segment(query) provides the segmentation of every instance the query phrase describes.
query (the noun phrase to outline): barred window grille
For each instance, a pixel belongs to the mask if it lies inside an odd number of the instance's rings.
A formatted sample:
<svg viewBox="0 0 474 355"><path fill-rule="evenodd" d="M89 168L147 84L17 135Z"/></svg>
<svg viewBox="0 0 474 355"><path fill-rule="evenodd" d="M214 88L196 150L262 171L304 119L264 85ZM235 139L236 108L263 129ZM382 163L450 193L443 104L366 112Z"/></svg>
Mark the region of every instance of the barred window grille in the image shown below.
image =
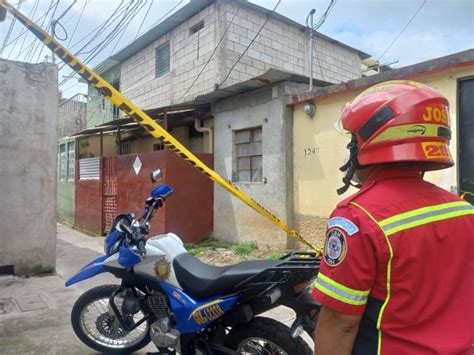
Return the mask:
<svg viewBox="0 0 474 355"><path fill-rule="evenodd" d="M60 150L59 169L59 180L63 181L66 180L67 168L66 146L66 144L61 144L60 146Z"/></svg>
<svg viewBox="0 0 474 355"><path fill-rule="evenodd" d="M257 127L257 128L235 131L235 165L234 181L239 182L262 182L262 127Z"/></svg>
<svg viewBox="0 0 474 355"><path fill-rule="evenodd" d="M68 145L67 168L68 167L67 175L67 179L71 181L74 181L75 177L75 142L69 142Z"/></svg>
<svg viewBox="0 0 474 355"><path fill-rule="evenodd" d="M170 72L170 44L171 43L167 42L155 49L155 77L158 78Z"/></svg>

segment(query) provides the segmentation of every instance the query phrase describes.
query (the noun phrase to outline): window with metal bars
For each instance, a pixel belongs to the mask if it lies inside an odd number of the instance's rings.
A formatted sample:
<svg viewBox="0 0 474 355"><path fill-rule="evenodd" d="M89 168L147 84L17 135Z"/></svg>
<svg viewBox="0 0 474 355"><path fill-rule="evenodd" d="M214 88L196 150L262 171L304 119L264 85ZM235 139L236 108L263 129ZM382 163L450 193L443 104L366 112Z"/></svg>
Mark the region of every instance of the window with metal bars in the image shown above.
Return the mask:
<svg viewBox="0 0 474 355"><path fill-rule="evenodd" d="M69 142L67 146L68 147L67 162L67 179L70 181L74 181L75 177L75 142Z"/></svg>
<svg viewBox="0 0 474 355"><path fill-rule="evenodd" d="M59 180L62 181L66 180L67 170L67 163L66 148L66 144L62 144L60 145L59 164Z"/></svg>
<svg viewBox="0 0 474 355"><path fill-rule="evenodd" d="M155 53L155 77L158 78L170 72L170 44L171 43L167 42L156 48Z"/></svg>
<svg viewBox="0 0 474 355"><path fill-rule="evenodd" d="M256 127L256 128L234 131L234 141L235 145L234 149L235 153L234 175L233 180L237 182L262 182L262 127Z"/></svg>

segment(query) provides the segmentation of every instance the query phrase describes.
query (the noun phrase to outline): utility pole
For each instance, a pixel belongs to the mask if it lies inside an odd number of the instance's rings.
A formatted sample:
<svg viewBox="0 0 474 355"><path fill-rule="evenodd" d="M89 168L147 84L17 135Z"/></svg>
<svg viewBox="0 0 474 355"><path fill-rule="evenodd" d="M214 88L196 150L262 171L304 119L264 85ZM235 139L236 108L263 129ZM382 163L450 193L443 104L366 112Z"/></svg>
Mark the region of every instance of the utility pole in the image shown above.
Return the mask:
<svg viewBox="0 0 474 355"><path fill-rule="evenodd" d="M55 29L57 22L57 20L53 19L51 22L51 34L54 40L56 37ZM52 50L52 63L55 64L55 60L56 58L54 50Z"/></svg>
<svg viewBox="0 0 474 355"><path fill-rule="evenodd" d="M314 27L313 18L316 10L312 9L309 13L306 19L306 24L309 29L310 33L309 34L309 91L313 91L313 40L314 32L313 25Z"/></svg>

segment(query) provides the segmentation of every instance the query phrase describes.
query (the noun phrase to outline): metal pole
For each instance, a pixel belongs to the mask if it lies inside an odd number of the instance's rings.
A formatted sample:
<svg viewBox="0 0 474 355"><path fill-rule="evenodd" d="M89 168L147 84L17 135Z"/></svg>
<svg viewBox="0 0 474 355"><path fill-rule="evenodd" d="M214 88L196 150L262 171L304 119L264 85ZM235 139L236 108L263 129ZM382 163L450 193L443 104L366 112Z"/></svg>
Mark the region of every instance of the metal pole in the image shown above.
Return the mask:
<svg viewBox="0 0 474 355"><path fill-rule="evenodd" d="M51 22L51 33L53 38L55 38L56 32L55 34L55 29L57 22L58 21L53 19ZM56 58L54 50L52 50L52 63L55 64L55 60Z"/></svg>
<svg viewBox="0 0 474 355"><path fill-rule="evenodd" d="M315 9L312 9L309 13L306 20L307 28L308 26L310 31L309 40L309 91L313 91L313 37L314 33L313 26L313 19L315 11Z"/></svg>

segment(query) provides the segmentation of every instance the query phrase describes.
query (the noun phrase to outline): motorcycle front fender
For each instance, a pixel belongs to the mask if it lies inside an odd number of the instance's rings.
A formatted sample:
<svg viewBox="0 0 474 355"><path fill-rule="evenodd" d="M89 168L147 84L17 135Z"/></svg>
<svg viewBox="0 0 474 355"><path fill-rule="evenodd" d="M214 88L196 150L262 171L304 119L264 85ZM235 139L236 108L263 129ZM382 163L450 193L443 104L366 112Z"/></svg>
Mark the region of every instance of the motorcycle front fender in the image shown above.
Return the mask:
<svg viewBox="0 0 474 355"><path fill-rule="evenodd" d="M109 257L105 255L93 260L87 264L82 267L78 273L66 281L65 286L67 287L72 285L76 283L92 277L98 274L102 273L106 271L103 266L103 262Z"/></svg>

